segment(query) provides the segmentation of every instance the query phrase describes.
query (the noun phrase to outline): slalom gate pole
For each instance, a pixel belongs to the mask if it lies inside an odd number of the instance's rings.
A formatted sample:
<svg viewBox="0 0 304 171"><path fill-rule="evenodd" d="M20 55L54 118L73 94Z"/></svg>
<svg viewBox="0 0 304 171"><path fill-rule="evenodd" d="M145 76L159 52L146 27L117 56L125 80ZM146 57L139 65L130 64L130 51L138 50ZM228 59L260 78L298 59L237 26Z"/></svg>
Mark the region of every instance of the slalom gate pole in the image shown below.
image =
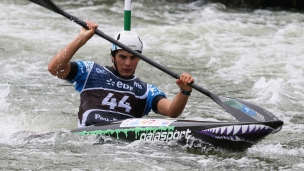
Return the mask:
<svg viewBox="0 0 304 171"><path fill-rule="evenodd" d="M124 30L126 31L130 31L131 29L131 0L125 0L124 13Z"/></svg>

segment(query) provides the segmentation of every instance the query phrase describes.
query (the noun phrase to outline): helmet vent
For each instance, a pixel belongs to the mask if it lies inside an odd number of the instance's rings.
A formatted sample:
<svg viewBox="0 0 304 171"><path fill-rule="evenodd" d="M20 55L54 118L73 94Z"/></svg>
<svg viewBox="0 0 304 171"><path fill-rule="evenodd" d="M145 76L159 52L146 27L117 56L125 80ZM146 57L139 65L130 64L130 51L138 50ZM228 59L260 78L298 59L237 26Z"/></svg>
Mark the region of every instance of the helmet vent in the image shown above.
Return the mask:
<svg viewBox="0 0 304 171"><path fill-rule="evenodd" d="M118 41L120 38L120 34L118 34L117 39Z"/></svg>

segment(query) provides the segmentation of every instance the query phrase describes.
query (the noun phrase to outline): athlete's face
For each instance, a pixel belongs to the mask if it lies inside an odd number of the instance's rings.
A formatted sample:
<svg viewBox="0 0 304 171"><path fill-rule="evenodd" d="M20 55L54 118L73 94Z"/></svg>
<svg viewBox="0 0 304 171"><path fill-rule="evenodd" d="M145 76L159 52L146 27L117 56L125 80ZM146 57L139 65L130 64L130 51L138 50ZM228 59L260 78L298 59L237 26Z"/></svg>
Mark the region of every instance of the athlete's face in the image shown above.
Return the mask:
<svg viewBox="0 0 304 171"><path fill-rule="evenodd" d="M132 54L124 50L118 50L115 57L116 69L122 77L129 77L133 74L134 74L137 67L137 65L140 59Z"/></svg>

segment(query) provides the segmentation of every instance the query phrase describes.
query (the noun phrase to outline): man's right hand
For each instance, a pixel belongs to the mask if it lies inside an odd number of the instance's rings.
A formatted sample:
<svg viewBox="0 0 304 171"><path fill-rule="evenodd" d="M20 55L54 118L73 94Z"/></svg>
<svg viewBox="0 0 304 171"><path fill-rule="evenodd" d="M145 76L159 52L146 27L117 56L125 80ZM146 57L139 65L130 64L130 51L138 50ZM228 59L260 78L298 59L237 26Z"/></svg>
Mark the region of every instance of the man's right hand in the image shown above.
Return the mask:
<svg viewBox="0 0 304 171"><path fill-rule="evenodd" d="M95 33L95 31L98 27L99 26L95 23L90 21L85 22L87 23L88 29L82 28L80 32L80 37L81 35L83 39L84 37L84 41L88 41Z"/></svg>

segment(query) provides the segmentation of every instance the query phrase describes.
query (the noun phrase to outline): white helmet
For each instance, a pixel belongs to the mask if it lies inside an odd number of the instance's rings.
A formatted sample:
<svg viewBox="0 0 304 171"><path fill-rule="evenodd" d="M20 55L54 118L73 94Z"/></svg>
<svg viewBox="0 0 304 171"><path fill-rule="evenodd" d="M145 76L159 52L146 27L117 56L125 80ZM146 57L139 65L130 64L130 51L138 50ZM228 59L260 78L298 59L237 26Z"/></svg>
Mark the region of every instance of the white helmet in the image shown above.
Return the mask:
<svg viewBox="0 0 304 171"><path fill-rule="evenodd" d="M119 31L114 37L114 39L127 46L133 50L142 52L143 46L143 45L139 37L135 32L131 31ZM112 44L111 52L116 50L123 49L115 44Z"/></svg>

